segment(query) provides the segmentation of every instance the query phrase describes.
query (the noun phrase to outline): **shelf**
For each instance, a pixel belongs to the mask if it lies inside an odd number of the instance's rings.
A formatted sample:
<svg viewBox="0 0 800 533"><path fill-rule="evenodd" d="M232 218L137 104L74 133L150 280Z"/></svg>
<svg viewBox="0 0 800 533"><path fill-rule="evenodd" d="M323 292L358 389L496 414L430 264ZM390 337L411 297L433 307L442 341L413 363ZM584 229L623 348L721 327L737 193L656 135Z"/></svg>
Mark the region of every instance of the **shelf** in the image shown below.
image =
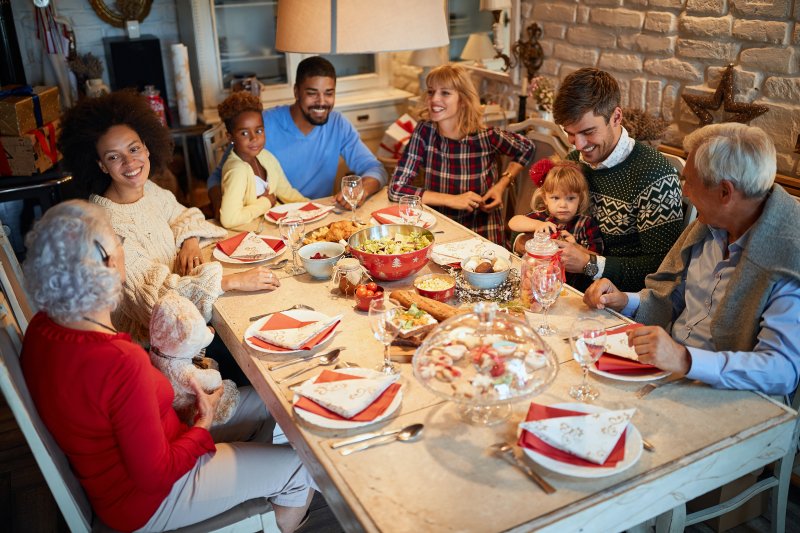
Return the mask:
<svg viewBox="0 0 800 533"><path fill-rule="evenodd" d="M257 55L241 57L231 58L224 58L220 56L221 63L236 63L253 61L260 60L272 60L281 59L284 57L281 55L274 54L270 55Z"/></svg>
<svg viewBox="0 0 800 533"><path fill-rule="evenodd" d="M234 2L222 4L214 4L215 9L242 8L256 7L265 6L273 6L277 5L277 1L271 1L247 2Z"/></svg>

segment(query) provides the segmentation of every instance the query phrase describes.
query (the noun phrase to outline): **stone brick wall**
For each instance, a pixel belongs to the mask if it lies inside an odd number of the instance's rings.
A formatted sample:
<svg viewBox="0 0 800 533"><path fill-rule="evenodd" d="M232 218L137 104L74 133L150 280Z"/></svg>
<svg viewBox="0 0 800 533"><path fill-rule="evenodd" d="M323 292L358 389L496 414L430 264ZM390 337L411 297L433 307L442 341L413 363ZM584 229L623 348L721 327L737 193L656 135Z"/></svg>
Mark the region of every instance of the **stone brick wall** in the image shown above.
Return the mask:
<svg viewBox="0 0 800 533"><path fill-rule="evenodd" d="M800 129L800 0L523 0L533 6L523 27L534 21L544 28L542 44L546 57L540 73L558 79L583 66L594 66L612 72L621 82L624 105L643 108L672 122L665 139L666 143L679 146L683 137L698 126L699 121L679 96L683 93L712 95L728 62L735 64L735 101L766 105L770 111L750 123L767 131L777 145L779 170L785 174L799 176L798 155L793 153ZM716 123L724 119L725 113L721 109L714 114Z"/></svg>

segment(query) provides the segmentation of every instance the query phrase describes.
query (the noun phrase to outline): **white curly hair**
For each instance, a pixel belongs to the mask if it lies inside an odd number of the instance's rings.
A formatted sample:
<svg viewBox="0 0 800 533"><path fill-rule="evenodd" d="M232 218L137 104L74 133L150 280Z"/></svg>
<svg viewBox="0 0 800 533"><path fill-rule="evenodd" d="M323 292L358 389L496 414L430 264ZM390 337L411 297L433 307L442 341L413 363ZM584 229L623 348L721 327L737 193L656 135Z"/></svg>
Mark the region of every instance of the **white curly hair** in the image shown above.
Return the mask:
<svg viewBox="0 0 800 533"><path fill-rule="evenodd" d="M26 285L36 305L56 321L67 322L78 320L88 312L109 307L113 310L120 302L122 285L119 273L104 263L98 245L107 250L112 250L117 244L110 239L114 234L104 208L83 200L70 200L50 208L26 236L27 255L23 265Z"/></svg>

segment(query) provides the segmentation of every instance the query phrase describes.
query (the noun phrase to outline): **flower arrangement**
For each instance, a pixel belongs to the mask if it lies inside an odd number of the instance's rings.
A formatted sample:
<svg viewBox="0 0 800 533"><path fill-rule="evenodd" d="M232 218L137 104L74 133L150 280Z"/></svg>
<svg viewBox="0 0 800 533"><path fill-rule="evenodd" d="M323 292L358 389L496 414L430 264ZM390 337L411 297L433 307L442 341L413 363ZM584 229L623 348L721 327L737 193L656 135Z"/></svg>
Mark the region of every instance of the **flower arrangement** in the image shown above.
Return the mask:
<svg viewBox="0 0 800 533"><path fill-rule="evenodd" d="M653 141L661 139L670 123L660 117L657 117L638 108L624 108L622 124L628 132L629 136L640 141Z"/></svg>
<svg viewBox="0 0 800 533"><path fill-rule="evenodd" d="M531 79L528 92L528 95L535 100L539 110L552 113L553 108L555 88L553 83L550 79L543 76L537 76Z"/></svg>
<svg viewBox="0 0 800 533"><path fill-rule="evenodd" d="M101 78L103 71L103 62L90 52L85 54L78 54L72 59L68 60L68 66L78 79L81 86L86 79Z"/></svg>

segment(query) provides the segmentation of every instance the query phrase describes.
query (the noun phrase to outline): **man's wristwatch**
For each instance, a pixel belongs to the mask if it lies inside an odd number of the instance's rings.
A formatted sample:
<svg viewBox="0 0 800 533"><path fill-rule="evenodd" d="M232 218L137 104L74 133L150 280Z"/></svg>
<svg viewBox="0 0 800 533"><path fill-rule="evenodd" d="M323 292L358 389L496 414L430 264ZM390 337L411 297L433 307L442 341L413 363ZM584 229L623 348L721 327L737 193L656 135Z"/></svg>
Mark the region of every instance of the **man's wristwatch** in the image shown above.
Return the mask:
<svg viewBox="0 0 800 533"><path fill-rule="evenodd" d="M583 269L583 273L590 278L594 278L599 272L599 268L597 262L597 256L594 254L590 254L589 260Z"/></svg>

